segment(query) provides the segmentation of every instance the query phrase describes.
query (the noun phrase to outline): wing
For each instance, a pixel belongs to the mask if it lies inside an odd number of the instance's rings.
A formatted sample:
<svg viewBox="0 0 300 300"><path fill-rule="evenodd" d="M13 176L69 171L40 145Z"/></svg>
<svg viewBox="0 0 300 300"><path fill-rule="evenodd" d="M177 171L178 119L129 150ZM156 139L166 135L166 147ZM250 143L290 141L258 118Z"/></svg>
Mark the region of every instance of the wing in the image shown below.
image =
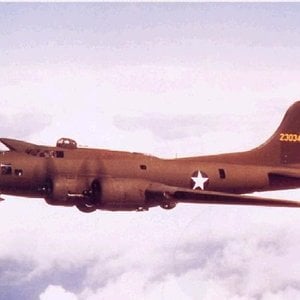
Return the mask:
<svg viewBox="0 0 300 300"><path fill-rule="evenodd" d="M264 198L246 195L235 194L202 190L196 190L184 189L170 186L162 185L154 185L146 190L146 195L148 200L157 201L162 207L169 208L174 207L178 203L212 204L233 205L243 205L262 206L285 207L300 207L300 201L285 200L281 199Z"/></svg>
<svg viewBox="0 0 300 300"><path fill-rule="evenodd" d="M291 169L281 170L269 172L269 175L272 176L280 176L288 178L291 178L300 179L300 170L298 169L294 169L295 168Z"/></svg>

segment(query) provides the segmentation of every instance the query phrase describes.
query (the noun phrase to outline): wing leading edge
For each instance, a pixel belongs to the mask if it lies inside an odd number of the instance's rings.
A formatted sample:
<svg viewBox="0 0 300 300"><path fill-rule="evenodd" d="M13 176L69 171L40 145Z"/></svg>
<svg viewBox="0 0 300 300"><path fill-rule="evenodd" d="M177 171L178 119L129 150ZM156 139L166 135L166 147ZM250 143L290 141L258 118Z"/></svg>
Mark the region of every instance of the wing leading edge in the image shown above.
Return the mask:
<svg viewBox="0 0 300 300"><path fill-rule="evenodd" d="M278 199L258 197L253 196L210 191L202 190L195 190L183 189L175 187L164 185L154 185L146 190L147 199L157 201L161 205L169 201L176 205L178 203L210 204L235 205L265 206L282 207L300 207L300 202L298 201Z"/></svg>

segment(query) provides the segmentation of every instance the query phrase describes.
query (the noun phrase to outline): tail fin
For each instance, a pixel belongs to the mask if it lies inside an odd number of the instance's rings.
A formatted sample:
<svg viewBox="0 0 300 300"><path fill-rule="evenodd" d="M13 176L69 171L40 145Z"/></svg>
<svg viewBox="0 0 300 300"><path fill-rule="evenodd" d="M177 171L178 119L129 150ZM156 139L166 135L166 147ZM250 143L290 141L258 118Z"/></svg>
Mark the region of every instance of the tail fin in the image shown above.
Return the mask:
<svg viewBox="0 0 300 300"><path fill-rule="evenodd" d="M257 161L257 163L261 163L275 165L291 164L295 164L300 163L300 101L293 104L288 110L285 115L280 125L276 131L271 137L270 139L260 146L250 151L253 156Z"/></svg>

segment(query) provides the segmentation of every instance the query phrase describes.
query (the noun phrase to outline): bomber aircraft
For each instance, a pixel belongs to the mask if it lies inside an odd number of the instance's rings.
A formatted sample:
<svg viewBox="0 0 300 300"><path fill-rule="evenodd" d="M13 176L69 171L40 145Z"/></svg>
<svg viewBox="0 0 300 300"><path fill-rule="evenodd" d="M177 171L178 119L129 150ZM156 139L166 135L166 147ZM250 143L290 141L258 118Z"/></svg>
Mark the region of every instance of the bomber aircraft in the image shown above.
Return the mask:
<svg viewBox="0 0 300 300"><path fill-rule="evenodd" d="M282 122L277 130L270 139L260 146L249 151L206 156L171 159L162 159L144 154L78 147L74 140L67 138L59 139L55 147L35 144L8 138L1 138L0 140L9 150L0 152L0 194L39 198L44 198L48 204L69 207L76 206L81 212L92 212L98 209L114 211L145 211L152 207L159 206L165 209L172 209L179 203L212 204L247 205L287 207L300 207L300 201L256 197L244 194L255 192L296 188L300 187L300 101L295 103L288 109Z"/></svg>

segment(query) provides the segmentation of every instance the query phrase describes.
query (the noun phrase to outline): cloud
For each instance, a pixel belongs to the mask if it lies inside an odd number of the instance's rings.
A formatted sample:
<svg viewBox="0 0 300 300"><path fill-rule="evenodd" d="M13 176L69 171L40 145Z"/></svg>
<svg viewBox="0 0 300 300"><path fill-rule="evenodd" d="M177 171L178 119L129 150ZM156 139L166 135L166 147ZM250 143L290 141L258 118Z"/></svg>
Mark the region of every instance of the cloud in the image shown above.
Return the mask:
<svg viewBox="0 0 300 300"><path fill-rule="evenodd" d="M6 137L10 137L22 139L26 139L31 135L36 134L42 131L48 126L49 126L51 121L51 117L45 113L38 114L36 113L17 113L9 115L0 114L0 120L1 118L0 127L1 136Z"/></svg>
<svg viewBox="0 0 300 300"><path fill-rule="evenodd" d="M194 115L196 114L186 115L188 114L174 116L170 115L156 114L146 114L142 116L130 116L118 115L114 117L114 123L116 127L126 131L147 130L151 131L155 137L159 137L163 140L168 140L181 139L192 136L196 136L200 137L208 133L212 133L218 130L230 131L235 124L239 124L241 130L249 131L254 125L254 120L249 120L249 122L244 122L244 116L221 114L218 113L213 116L202 114ZM255 120L255 126L261 127L263 120Z"/></svg>
<svg viewBox="0 0 300 300"><path fill-rule="evenodd" d="M78 300L77 296L67 291L62 287L61 286L57 286L49 285L46 290L40 295L39 299L42 300L56 300L54 299L61 300Z"/></svg>
<svg viewBox="0 0 300 300"><path fill-rule="evenodd" d="M113 295L129 299L162 299L182 295L181 299L207 299L256 299L257 295L264 297L275 294L281 295L298 292L299 286L300 267L297 261L300 237L298 233L289 229L298 227L297 212L287 209L230 208L182 205L169 214L161 209L155 209L148 213L135 214L129 213L122 214L101 212L97 214L85 215L68 208L52 208L41 202L34 203L26 202L22 199L16 201L12 200L1 209L6 211L10 205L15 212L10 214L10 221L2 220L0 236L5 240L5 257L2 250L2 270L9 270L4 273L14 291L11 295L20 295L21 290L27 286L34 286L35 295L52 293L50 288L46 293L47 285L61 286L60 293L64 292L76 295L77 299L100 299ZM286 268L287 261L293 261L293 265ZM7 265L8 257L11 257L11 263ZM14 250L17 240L18 248ZM25 231L22 224L26 224Z"/></svg>

